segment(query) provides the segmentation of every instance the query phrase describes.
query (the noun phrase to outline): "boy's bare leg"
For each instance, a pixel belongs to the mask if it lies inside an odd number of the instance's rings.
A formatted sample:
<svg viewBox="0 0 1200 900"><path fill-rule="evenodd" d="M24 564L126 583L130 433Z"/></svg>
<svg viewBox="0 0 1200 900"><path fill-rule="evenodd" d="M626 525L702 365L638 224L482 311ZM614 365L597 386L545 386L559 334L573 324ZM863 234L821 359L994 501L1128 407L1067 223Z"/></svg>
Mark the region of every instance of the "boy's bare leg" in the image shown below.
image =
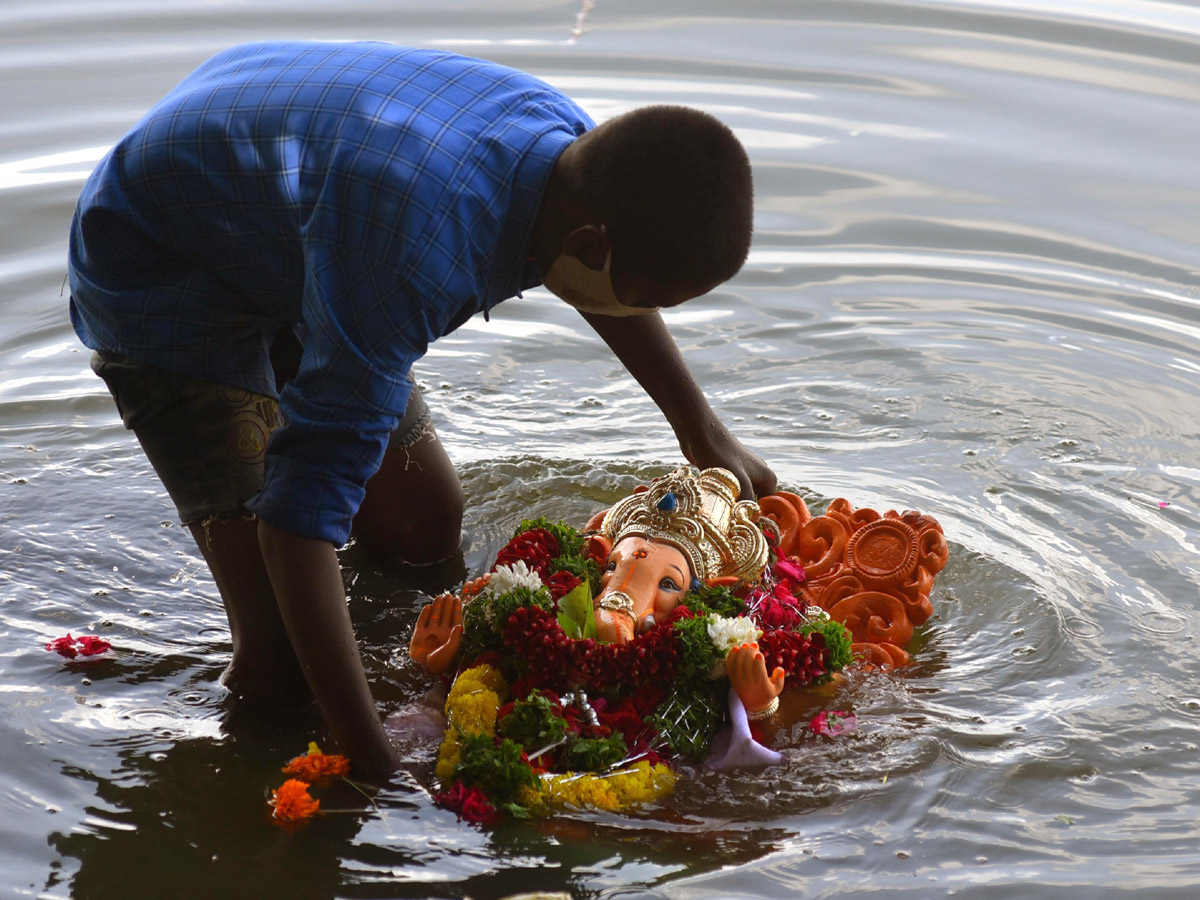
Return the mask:
<svg viewBox="0 0 1200 900"><path fill-rule="evenodd" d="M225 606L233 643L232 660L220 680L236 697L264 705L293 709L310 703L313 698L286 632L259 547L256 520L246 516L232 515L210 519L208 523L189 527L210 569Z"/></svg>
<svg viewBox="0 0 1200 900"><path fill-rule="evenodd" d="M260 549L256 520L234 514L189 527L210 569L225 606L233 643L233 657L221 680L235 696L265 705L294 708L311 702L313 698L283 622ZM418 564L438 562L451 556L460 549L463 493L451 462L430 424L420 439L408 448L391 447L378 471L368 484L365 498L354 524L356 537L373 552Z"/></svg>
<svg viewBox="0 0 1200 900"><path fill-rule="evenodd" d="M367 484L365 498L354 521L354 535L372 553L419 565L440 562L454 555L461 548L464 496L456 472L432 425L428 424L419 440L407 447L390 446L380 468Z"/></svg>

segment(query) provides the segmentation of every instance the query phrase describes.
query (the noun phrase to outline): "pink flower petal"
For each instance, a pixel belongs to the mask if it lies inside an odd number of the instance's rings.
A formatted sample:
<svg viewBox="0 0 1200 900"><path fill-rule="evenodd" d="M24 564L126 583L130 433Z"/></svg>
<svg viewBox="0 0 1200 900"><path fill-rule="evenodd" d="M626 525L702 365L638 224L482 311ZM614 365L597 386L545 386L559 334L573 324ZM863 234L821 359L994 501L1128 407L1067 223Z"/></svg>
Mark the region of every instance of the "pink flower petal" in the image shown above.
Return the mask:
<svg viewBox="0 0 1200 900"><path fill-rule="evenodd" d="M775 575L782 576L791 579L798 583L806 581L806 575L802 566L786 558L782 558L775 563Z"/></svg>
<svg viewBox="0 0 1200 900"><path fill-rule="evenodd" d="M833 737L852 732L857 729L857 718L855 714L841 711L823 711L814 716L809 725L810 729L816 734Z"/></svg>

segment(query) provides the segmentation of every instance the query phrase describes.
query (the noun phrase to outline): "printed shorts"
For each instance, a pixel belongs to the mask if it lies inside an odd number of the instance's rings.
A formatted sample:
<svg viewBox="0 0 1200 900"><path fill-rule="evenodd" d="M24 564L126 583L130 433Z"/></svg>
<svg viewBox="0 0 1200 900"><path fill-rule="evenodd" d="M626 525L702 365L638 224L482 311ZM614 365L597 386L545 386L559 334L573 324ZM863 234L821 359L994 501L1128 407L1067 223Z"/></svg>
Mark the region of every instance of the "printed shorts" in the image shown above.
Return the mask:
<svg viewBox="0 0 1200 900"><path fill-rule="evenodd" d="M91 369L107 383L125 427L133 431L176 507L183 525L199 524L213 516L241 512L246 501L261 489L267 440L272 432L283 424L276 399L240 388L214 383L148 366L119 353L96 351L91 358ZM414 385L405 413L389 440L389 449L410 447L424 436L431 418L419 389Z"/></svg>

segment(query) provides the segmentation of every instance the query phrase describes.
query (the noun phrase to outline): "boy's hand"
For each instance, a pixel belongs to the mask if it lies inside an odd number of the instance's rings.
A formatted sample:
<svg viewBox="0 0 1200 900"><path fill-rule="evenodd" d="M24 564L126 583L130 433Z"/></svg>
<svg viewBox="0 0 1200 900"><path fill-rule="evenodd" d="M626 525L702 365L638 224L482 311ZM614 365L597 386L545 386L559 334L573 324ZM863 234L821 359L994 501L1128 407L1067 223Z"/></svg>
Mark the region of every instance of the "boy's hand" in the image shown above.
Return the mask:
<svg viewBox="0 0 1200 900"><path fill-rule="evenodd" d="M681 439L681 448L687 460L701 469L719 466L729 470L737 477L741 485L741 500L750 500L775 493L777 484L775 473L757 454L747 448L720 424L708 434L700 435L699 440L689 439L686 444Z"/></svg>
<svg viewBox="0 0 1200 900"><path fill-rule="evenodd" d="M702 468L717 466L729 469L741 483L741 499L748 500L774 493L776 488L776 477L762 459L742 445L719 420L693 378L659 314L618 317L583 314L585 319L607 344L663 412L678 438L682 452L689 462Z"/></svg>
<svg viewBox="0 0 1200 900"><path fill-rule="evenodd" d="M731 684L748 713L757 713L768 708L783 690L786 674L782 667L776 667L771 676L767 675L765 659L755 642L731 648L725 660L725 669Z"/></svg>
<svg viewBox="0 0 1200 900"><path fill-rule="evenodd" d="M441 674L452 664L458 653L463 632L462 619L462 601L452 594L442 594L421 611L410 644L410 656L433 674Z"/></svg>

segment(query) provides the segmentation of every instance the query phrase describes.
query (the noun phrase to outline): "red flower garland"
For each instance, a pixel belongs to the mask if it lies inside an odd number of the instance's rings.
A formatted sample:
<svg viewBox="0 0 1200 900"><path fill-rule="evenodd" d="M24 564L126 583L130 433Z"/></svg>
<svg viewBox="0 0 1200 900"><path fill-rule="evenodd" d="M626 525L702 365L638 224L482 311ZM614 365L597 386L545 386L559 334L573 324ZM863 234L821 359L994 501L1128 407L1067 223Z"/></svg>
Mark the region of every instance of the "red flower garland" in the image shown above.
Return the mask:
<svg viewBox="0 0 1200 900"><path fill-rule="evenodd" d="M620 685L639 685L651 680L667 682L674 676L678 660L678 641L673 628L675 621L695 615L687 607L679 606L667 621L629 642L622 644L595 644L576 663L592 689L601 690Z"/></svg>
<svg viewBox="0 0 1200 900"><path fill-rule="evenodd" d="M531 668L526 680L534 686L559 690L569 689L573 680L595 690L604 690L612 686L639 684L650 679L668 681L674 674L679 653L672 626L678 619L695 615L685 607L679 607L668 621L626 644L599 644L592 639L574 640L567 637L554 615L536 607L522 607L510 616L504 631L505 646L527 661Z"/></svg>
<svg viewBox="0 0 1200 900"><path fill-rule="evenodd" d="M561 691L569 688L577 653L594 646L595 642L589 639L576 642L566 636L554 614L533 606L518 608L508 619L503 634L504 645L530 664L530 671L525 680L533 686Z"/></svg>
<svg viewBox="0 0 1200 900"><path fill-rule="evenodd" d="M491 804L482 790L477 787L467 787L460 781L456 781L448 792L435 795L435 802L456 813L460 819L487 826L494 824L500 820L500 814Z"/></svg>
<svg viewBox="0 0 1200 900"><path fill-rule="evenodd" d="M504 645L530 664L529 674L521 680L522 687L567 690L576 682L598 692L621 685L640 685L648 682L665 683L674 676L680 648L673 627L677 621L693 617L695 613L681 605L663 624L625 644L599 644L592 640L573 640L567 637L553 614L536 607L522 607L510 616L504 631ZM824 636L819 633L804 635L789 629L766 629L758 642L769 671L781 666L788 677L806 683L824 675L828 671L829 655Z"/></svg>
<svg viewBox="0 0 1200 900"><path fill-rule="evenodd" d="M788 629L765 630L757 643L763 655L767 671L772 672L776 666L782 667L789 678L796 678L805 684L820 677L828 671L829 654L824 635L818 632L804 635Z"/></svg>
<svg viewBox="0 0 1200 900"><path fill-rule="evenodd" d="M559 556L559 545L554 536L546 529L534 528L517 535L500 551L491 571L502 565L509 565L522 560L531 570L536 571L543 582L547 581L552 561Z"/></svg>
<svg viewBox="0 0 1200 900"><path fill-rule="evenodd" d="M560 571L543 580L552 598L556 601L560 599L582 583L582 579L566 571Z"/></svg>

